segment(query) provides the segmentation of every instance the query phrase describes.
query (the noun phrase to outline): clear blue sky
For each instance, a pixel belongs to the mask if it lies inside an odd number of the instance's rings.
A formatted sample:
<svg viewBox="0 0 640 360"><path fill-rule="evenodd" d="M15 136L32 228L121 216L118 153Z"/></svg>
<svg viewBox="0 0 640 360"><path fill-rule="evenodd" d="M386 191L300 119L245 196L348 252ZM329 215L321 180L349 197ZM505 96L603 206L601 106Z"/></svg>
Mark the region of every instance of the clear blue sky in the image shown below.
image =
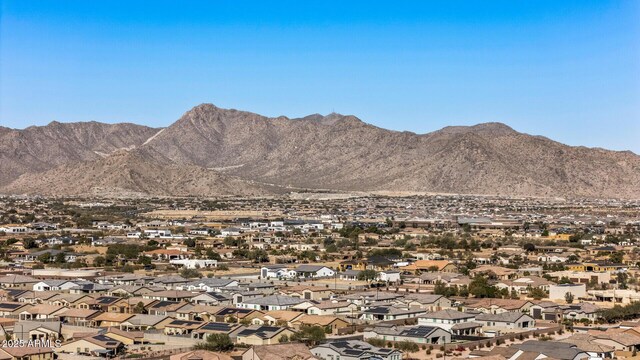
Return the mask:
<svg viewBox="0 0 640 360"><path fill-rule="evenodd" d="M386 128L424 133L446 126L498 121L528 133L546 136L571 145L599 146L619 150L629 149L640 154L640 1L540 1L417 1L413 2L337 1L218 1L44 1L0 0L0 125L17 128L57 121L131 122L166 127L188 109L203 102L275 116L297 117L312 113L337 112L356 115L367 122Z"/></svg>

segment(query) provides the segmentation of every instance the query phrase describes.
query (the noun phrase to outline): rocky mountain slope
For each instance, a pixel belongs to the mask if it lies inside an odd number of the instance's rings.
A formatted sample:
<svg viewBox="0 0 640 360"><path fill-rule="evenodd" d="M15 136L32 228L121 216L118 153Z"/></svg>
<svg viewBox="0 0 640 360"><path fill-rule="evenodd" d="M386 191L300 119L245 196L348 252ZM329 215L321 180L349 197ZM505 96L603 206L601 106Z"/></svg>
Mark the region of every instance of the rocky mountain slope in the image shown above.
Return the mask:
<svg viewBox="0 0 640 360"><path fill-rule="evenodd" d="M144 126L132 124L107 124L95 122L69 123L52 122L46 126L32 126L22 130L18 130L0 127L0 182L0 186L5 185L25 173L47 170L66 163L90 160L97 160L119 149L129 149L140 145L160 130Z"/></svg>
<svg viewBox="0 0 640 360"><path fill-rule="evenodd" d="M301 119L269 118L243 111L222 109L209 104L195 106L171 126L161 130L149 129L146 138L129 137L116 145L131 144L137 146L135 159L114 166L110 157L102 159L84 158L83 176L73 181L82 185L77 188L115 187L153 194L177 195L188 194L193 195L280 191L282 187L310 188L355 191L381 190L538 196L599 197L640 198L640 156L629 152L619 152L581 147L570 147L542 137L518 133L504 124L490 123L467 127L449 127L427 134L389 131L365 123L355 117L332 114L327 116L311 115ZM3 192L54 193L74 193L74 188L63 188L52 180L64 177L76 161L71 150L62 159L51 162L57 164L71 161L71 165L38 175L40 180L26 175L4 188ZM132 165L148 172L122 186L123 179L104 173L103 167L126 174ZM156 184L153 179L156 166L169 168L174 174ZM190 177L180 178L181 172L206 177L213 176L217 179L201 182L192 177L190 186L180 187ZM207 191L207 186L215 187L222 178L234 183ZM5 166L7 156L4 144L0 151L0 165ZM84 155L87 148L95 152L96 145L79 147ZM256 189L256 183L274 184L272 188L261 186ZM150 168L142 166L150 158L154 159ZM111 139L107 150L116 147Z"/></svg>
<svg viewBox="0 0 640 360"><path fill-rule="evenodd" d="M252 183L215 171L192 165L178 165L156 153L141 149L135 149L130 151L120 150L102 159L77 163L68 163L42 173L30 173L24 174L3 189L10 193L35 193L45 195L77 195L100 196L143 196L147 195L158 196L186 196L197 194L201 196L210 197L233 194L238 195L256 196L283 192L276 187Z"/></svg>

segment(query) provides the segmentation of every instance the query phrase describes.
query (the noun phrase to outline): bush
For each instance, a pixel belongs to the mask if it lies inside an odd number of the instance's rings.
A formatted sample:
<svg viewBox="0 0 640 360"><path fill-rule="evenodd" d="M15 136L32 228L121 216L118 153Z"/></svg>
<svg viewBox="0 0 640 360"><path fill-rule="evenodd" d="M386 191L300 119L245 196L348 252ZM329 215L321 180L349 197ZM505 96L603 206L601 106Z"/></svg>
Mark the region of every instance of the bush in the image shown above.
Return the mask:
<svg viewBox="0 0 640 360"><path fill-rule="evenodd" d="M224 352L233 350L234 346L233 342L227 334L221 333L214 333L209 335L208 335L205 342L199 343L194 346L195 351L196 350L220 351Z"/></svg>
<svg viewBox="0 0 640 360"><path fill-rule="evenodd" d="M180 276L181 276L185 278L200 278L203 276L202 275L198 270L194 269L183 268L180 272Z"/></svg>
<svg viewBox="0 0 640 360"><path fill-rule="evenodd" d="M366 340L370 345L378 347L385 347L386 341L380 338L370 338Z"/></svg>
<svg viewBox="0 0 640 360"><path fill-rule="evenodd" d="M415 343L410 341L404 340L406 341L397 342L396 344L396 348L402 351L409 353L415 352L419 351L419 345Z"/></svg>

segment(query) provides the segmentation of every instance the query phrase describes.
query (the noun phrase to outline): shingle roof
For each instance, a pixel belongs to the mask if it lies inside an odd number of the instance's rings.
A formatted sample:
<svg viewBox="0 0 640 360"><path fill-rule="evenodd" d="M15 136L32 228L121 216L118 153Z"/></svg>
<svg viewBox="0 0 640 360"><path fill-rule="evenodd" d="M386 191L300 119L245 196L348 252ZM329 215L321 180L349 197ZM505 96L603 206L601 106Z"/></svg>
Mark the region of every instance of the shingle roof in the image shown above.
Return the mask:
<svg viewBox="0 0 640 360"><path fill-rule="evenodd" d="M257 298L246 300L245 299L244 303L265 306L286 306L299 304L305 301L305 300L293 297L283 295L279 295L275 294L277 295L272 295L261 298Z"/></svg>
<svg viewBox="0 0 640 360"><path fill-rule="evenodd" d="M263 339L269 339L284 330L286 328L267 326L257 326L259 327L251 326L253 327L248 327L244 329L237 333L237 336L245 337L254 335L259 337Z"/></svg>
<svg viewBox="0 0 640 360"><path fill-rule="evenodd" d="M545 355L548 357L560 360L572 360L579 354L584 352L576 347L575 345L567 343L554 341L535 341L532 340L519 344L510 345L513 347L523 351L536 353Z"/></svg>
<svg viewBox="0 0 640 360"><path fill-rule="evenodd" d="M419 316L423 318L442 319L448 320L472 318L476 316L473 314L466 313L455 310L449 309L445 309L447 310L442 310Z"/></svg>
<svg viewBox="0 0 640 360"><path fill-rule="evenodd" d="M476 316L476 320L481 321L503 322L507 322L511 323L516 321L525 315L525 314L518 312L502 312L504 313L492 314L479 314Z"/></svg>
<svg viewBox="0 0 640 360"><path fill-rule="evenodd" d="M328 268L327 266L321 265L300 265L294 270L297 272L303 272L307 273L307 272L311 273L312 272L316 272L324 268Z"/></svg>

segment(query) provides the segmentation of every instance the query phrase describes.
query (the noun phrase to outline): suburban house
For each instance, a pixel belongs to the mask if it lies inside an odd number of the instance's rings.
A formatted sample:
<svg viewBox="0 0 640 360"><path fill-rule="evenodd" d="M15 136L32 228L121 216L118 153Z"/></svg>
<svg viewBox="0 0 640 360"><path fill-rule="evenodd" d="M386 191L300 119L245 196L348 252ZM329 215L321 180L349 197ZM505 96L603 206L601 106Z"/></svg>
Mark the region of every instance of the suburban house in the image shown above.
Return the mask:
<svg viewBox="0 0 640 360"><path fill-rule="evenodd" d="M61 333L61 323L58 321L20 321L14 325L13 330L14 338L17 340L35 340L54 341L62 338Z"/></svg>
<svg viewBox="0 0 640 360"><path fill-rule="evenodd" d="M279 278L295 278L296 274L295 270L290 270L287 265L281 264L274 265L266 265L261 268L260 276L262 279Z"/></svg>
<svg viewBox="0 0 640 360"><path fill-rule="evenodd" d="M507 280L514 279L517 275L517 270L507 268L498 266L490 265L481 265L476 268L472 269L469 273L470 277L474 277L478 275L483 275L487 276L491 279L502 280Z"/></svg>
<svg viewBox="0 0 640 360"><path fill-rule="evenodd" d="M342 301L324 301L319 303L312 305L306 308L306 313L313 315L336 315L340 314L345 315L352 315L358 310L358 306L352 302Z"/></svg>
<svg viewBox="0 0 640 360"><path fill-rule="evenodd" d="M78 285L78 284L72 281L64 280L43 280L33 285L33 291L56 291L67 290Z"/></svg>
<svg viewBox="0 0 640 360"><path fill-rule="evenodd" d="M588 354L590 358L609 359L613 359L614 357L615 347L607 345L598 343L595 338L591 335L587 334L573 334L572 336L566 339L560 340L560 341L572 344L576 346L580 349L584 351Z"/></svg>
<svg viewBox="0 0 640 360"><path fill-rule="evenodd" d="M394 360L402 360L402 352L398 350L390 348L381 348L373 346L364 341L354 340L338 340L328 342L317 346L311 349L312 354L321 360L352 360L369 359Z"/></svg>
<svg viewBox="0 0 640 360"><path fill-rule="evenodd" d="M360 319L369 321L373 321L384 320L382 321L414 318L426 313L425 310L420 308L403 307L391 306L374 306L361 311Z"/></svg>
<svg viewBox="0 0 640 360"><path fill-rule="evenodd" d="M290 339L295 333L291 330L283 327L263 326L250 326L238 331L236 334L236 342L240 344L255 345L265 345L278 344L281 338L285 337Z"/></svg>
<svg viewBox="0 0 640 360"><path fill-rule="evenodd" d="M444 310L438 311L421 315L418 318L418 325L425 326L437 326L451 332L452 327L457 324L475 322L476 315L462 312L451 309L446 309Z"/></svg>
<svg viewBox="0 0 640 360"><path fill-rule="evenodd" d="M451 343L451 333L439 327L433 326L378 326L371 328L365 329L364 334L364 340L375 338L394 342L407 341L419 344L440 344Z"/></svg>
<svg viewBox="0 0 640 360"><path fill-rule="evenodd" d="M527 330L535 327L535 319L526 314L518 312L504 312L495 314L488 313L478 314L475 320L477 322L483 324L483 329L490 328L494 329L523 330Z"/></svg>
<svg viewBox="0 0 640 360"><path fill-rule="evenodd" d="M180 335L191 334L195 330L199 328L204 325L204 322L200 321L177 320L173 320L165 325L163 330L164 334L169 335Z"/></svg>
<svg viewBox="0 0 640 360"><path fill-rule="evenodd" d="M56 353L67 353L79 355L84 355L94 357L112 357L119 354L124 349L124 345L123 343L105 335L96 335L75 339L64 343L59 347L54 349Z"/></svg>
<svg viewBox="0 0 640 360"><path fill-rule="evenodd" d="M276 295L265 296L267 297L249 299L237 304L239 308L258 310L285 310L290 308L305 301L305 300L289 296L274 294Z"/></svg>
<svg viewBox="0 0 640 360"><path fill-rule="evenodd" d="M439 310L447 309L452 307L452 301L442 295L428 294L412 293L399 300L401 302L407 306L412 307L417 307L421 308L430 312L441 311Z"/></svg>
<svg viewBox="0 0 640 360"><path fill-rule="evenodd" d="M385 270L383 271L378 272L376 279L379 281L391 283L399 282L400 280L400 271Z"/></svg>
<svg viewBox="0 0 640 360"><path fill-rule="evenodd" d="M169 323L174 319L166 316L159 315L135 314L134 316L128 319L120 324L120 328L130 331L153 329L162 330Z"/></svg>
<svg viewBox="0 0 640 360"><path fill-rule="evenodd" d="M0 349L0 359L30 360L47 360L54 359L55 354L52 348L36 347L5 347Z"/></svg>
<svg viewBox="0 0 640 360"><path fill-rule="evenodd" d="M330 299L333 294L333 291L329 289L321 287L307 286L297 286L293 287L289 287L281 289L280 292L281 293L289 296L307 300L316 300L318 301L323 300Z"/></svg>
<svg viewBox="0 0 640 360"><path fill-rule="evenodd" d="M413 263L406 266L400 268L400 270L413 273L418 274L425 272L433 272L454 273L458 271L457 266L452 262L448 260L418 260Z"/></svg>
<svg viewBox="0 0 640 360"><path fill-rule="evenodd" d="M517 312L529 312L529 309L534 305L531 301L512 299L498 299L483 298L479 299L465 299L465 302L462 307L464 311L473 311L485 313Z"/></svg>
<svg viewBox="0 0 640 360"><path fill-rule="evenodd" d="M236 336L232 334L242 325L237 324L222 322L209 322L194 330L191 333L193 338L204 339L211 334L226 334L233 338Z"/></svg>
<svg viewBox="0 0 640 360"><path fill-rule="evenodd" d="M304 314L298 317L291 321L291 324L298 328L305 326L319 326L324 328L326 332L337 334L339 329L345 328L351 325L350 323L343 319L339 318L335 316L327 315L308 315Z"/></svg>
<svg viewBox="0 0 640 360"><path fill-rule="evenodd" d="M304 344L298 343L283 343L285 344L263 345L252 346L242 354L242 360L282 360L286 359L309 360L316 360L314 356Z"/></svg>
<svg viewBox="0 0 640 360"><path fill-rule="evenodd" d="M328 267L320 265L300 265L293 270L296 272L296 277L303 278L311 278L332 277L335 275L335 271Z"/></svg>
<svg viewBox="0 0 640 360"><path fill-rule="evenodd" d="M495 286L501 289L507 289L508 292L515 291L519 294L524 294L528 293L529 289L534 288L539 288L546 291L549 291L549 286L553 284L553 283L543 278L535 276L529 276L527 277L523 277L513 280L503 280L497 283Z"/></svg>

